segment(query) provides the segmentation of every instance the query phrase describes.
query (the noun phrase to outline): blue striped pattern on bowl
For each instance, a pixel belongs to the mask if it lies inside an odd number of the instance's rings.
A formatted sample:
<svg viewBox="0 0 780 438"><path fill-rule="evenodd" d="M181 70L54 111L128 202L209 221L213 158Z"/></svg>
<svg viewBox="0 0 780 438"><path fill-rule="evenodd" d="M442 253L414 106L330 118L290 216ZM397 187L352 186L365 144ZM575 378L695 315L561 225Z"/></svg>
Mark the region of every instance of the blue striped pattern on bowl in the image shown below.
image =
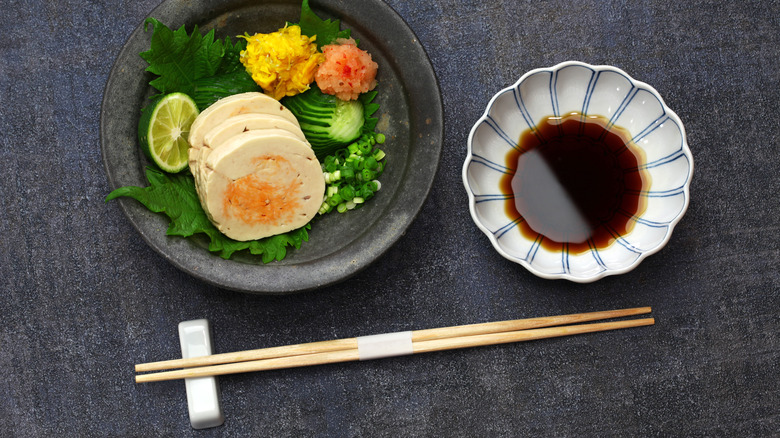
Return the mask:
<svg viewBox="0 0 780 438"><path fill-rule="evenodd" d="M562 278L578 282L591 282L608 275L624 273L638 265L644 257L660 250L668 241L674 227L684 214L689 203L689 187L693 170L693 162L683 125L678 116L668 108L656 90L647 84L633 79L620 69L609 66L597 66L571 61L550 68L538 69L526 73L512 86L498 92L490 101L484 114L473 127L468 138L468 152L463 168L463 180L468 194L470 212L476 224L487 236L497 251L506 258L520 264L536 275L545 278ZM564 244L560 252L552 252L540 246L541 236L531 239L524 238L505 211L508 195L501 192L499 183L503 175L509 172L506 166L506 155L516 145L523 131L536 129L536 124L548 116L561 116L572 112L602 116L609 120L609 126L618 126L627 130L646 157L645 167L651 178L650 189L642 194L647 199L647 207L640 217L633 217L634 226L628 234L616 237L611 246L571 255Z"/></svg>

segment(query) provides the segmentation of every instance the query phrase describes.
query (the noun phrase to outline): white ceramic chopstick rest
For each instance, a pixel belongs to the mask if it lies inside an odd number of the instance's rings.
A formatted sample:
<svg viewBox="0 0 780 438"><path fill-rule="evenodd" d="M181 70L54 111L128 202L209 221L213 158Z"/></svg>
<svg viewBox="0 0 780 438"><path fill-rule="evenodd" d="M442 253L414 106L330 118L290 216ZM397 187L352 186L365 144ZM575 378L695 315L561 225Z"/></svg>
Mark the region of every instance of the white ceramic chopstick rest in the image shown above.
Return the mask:
<svg viewBox="0 0 780 438"><path fill-rule="evenodd" d="M201 429L219 426L224 423L224 415L221 407L219 390L216 377L208 377L186 378L185 383L189 415L192 428ZM212 346L209 321L205 319L194 320L181 322L178 327L182 353L184 359L212 355Z"/></svg>

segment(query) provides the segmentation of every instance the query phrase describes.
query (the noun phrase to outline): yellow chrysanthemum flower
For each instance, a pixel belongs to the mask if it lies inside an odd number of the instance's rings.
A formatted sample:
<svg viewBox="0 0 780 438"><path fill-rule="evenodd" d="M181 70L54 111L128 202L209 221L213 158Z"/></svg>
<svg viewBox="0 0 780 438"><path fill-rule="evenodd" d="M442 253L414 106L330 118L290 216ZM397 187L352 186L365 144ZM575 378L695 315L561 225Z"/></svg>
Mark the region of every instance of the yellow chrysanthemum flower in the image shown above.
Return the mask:
<svg viewBox="0 0 780 438"><path fill-rule="evenodd" d="M240 60L257 84L269 95L278 100L285 96L290 96L300 93L309 89L309 85L313 82L317 67L325 58L318 50L315 42L316 36L310 37L301 34L300 26L291 25L269 34L259 34L241 36L247 40L247 47L240 55Z"/></svg>

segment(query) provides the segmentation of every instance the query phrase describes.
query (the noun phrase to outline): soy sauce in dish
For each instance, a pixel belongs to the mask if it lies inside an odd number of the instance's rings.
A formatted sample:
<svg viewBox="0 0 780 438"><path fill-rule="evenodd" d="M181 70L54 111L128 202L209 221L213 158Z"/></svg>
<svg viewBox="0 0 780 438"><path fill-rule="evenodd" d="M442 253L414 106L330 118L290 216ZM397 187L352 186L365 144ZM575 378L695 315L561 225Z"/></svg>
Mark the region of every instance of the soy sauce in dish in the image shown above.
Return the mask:
<svg viewBox="0 0 780 438"><path fill-rule="evenodd" d="M507 195L506 212L512 220L517 222L517 229L529 240L540 240L541 246L551 251L560 251L565 248L571 254L606 248L619 237L630 232L635 223L633 218L640 217L646 207L646 199L642 194L650 188L650 176L643 166L645 159L643 152L633 143L628 131L610 124L605 117L571 113L561 117L557 116L546 117L533 129L529 129L521 135L517 146L506 157L508 173L503 176L500 182L502 192Z"/></svg>

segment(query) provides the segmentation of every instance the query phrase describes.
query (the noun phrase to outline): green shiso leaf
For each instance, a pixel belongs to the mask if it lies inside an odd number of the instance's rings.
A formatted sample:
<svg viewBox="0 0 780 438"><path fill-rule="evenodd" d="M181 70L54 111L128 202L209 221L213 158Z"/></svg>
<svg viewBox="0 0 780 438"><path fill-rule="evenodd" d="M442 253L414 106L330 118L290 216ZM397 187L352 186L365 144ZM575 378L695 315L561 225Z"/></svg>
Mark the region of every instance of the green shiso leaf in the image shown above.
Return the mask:
<svg viewBox="0 0 780 438"><path fill-rule="evenodd" d="M248 92L253 92L262 91L248 74L243 70L236 70L236 71L198 79L195 83L195 88L191 96L201 112L220 99L236 94Z"/></svg>
<svg viewBox="0 0 780 438"><path fill-rule="evenodd" d="M145 70L158 76L149 83L162 94L181 92L193 98L201 111L220 98L240 93L260 90L239 60L240 52L246 48L246 41L240 40L234 44L228 37L224 40L215 40L214 29L202 36L196 25L191 35L187 33L184 25L174 32L155 18L148 18L145 22L146 30L152 24L153 31L149 50L139 54L150 65Z"/></svg>
<svg viewBox="0 0 780 438"><path fill-rule="evenodd" d="M214 31L209 32L206 36L201 35L196 25L191 35L187 34L184 25L174 32L155 18L147 18L145 22L145 31L152 24L153 31L149 50L139 54L150 65L145 70L158 76L149 83L161 93L166 94L174 92L192 93L196 80L200 78L214 75L219 67L224 53L224 46L222 42L214 40Z"/></svg>
<svg viewBox="0 0 780 438"><path fill-rule="evenodd" d="M106 197L106 201L122 197L129 197L139 202L151 211L164 214L171 220L166 235L188 237L200 233L206 234L210 240L209 247L210 251L219 253L220 257L228 259L237 251L248 250L252 254L261 255L264 263L285 259L288 245L298 249L304 241L308 241L308 232L310 225L286 233L257 240L244 242L231 239L220 232L210 221L200 204L193 179L187 172L179 174L168 174L147 166L146 177L150 184L148 187L127 186L116 189Z"/></svg>
<svg viewBox="0 0 780 438"><path fill-rule="evenodd" d="M298 24L301 28L302 34L310 37L316 35L316 41L318 48L328 44L337 39L342 38L350 38L351 31L348 29L340 30L340 20L323 20L314 13L310 8L308 0L303 0L302 2L300 22Z"/></svg>
<svg viewBox="0 0 780 438"><path fill-rule="evenodd" d="M224 41L224 54L222 58L222 61L216 73L217 75L231 73L238 71L246 72L245 68L240 61L240 55L241 51L245 50L247 43L245 39L237 39L234 45L230 38L226 37ZM249 74L246 75L251 78Z"/></svg>

